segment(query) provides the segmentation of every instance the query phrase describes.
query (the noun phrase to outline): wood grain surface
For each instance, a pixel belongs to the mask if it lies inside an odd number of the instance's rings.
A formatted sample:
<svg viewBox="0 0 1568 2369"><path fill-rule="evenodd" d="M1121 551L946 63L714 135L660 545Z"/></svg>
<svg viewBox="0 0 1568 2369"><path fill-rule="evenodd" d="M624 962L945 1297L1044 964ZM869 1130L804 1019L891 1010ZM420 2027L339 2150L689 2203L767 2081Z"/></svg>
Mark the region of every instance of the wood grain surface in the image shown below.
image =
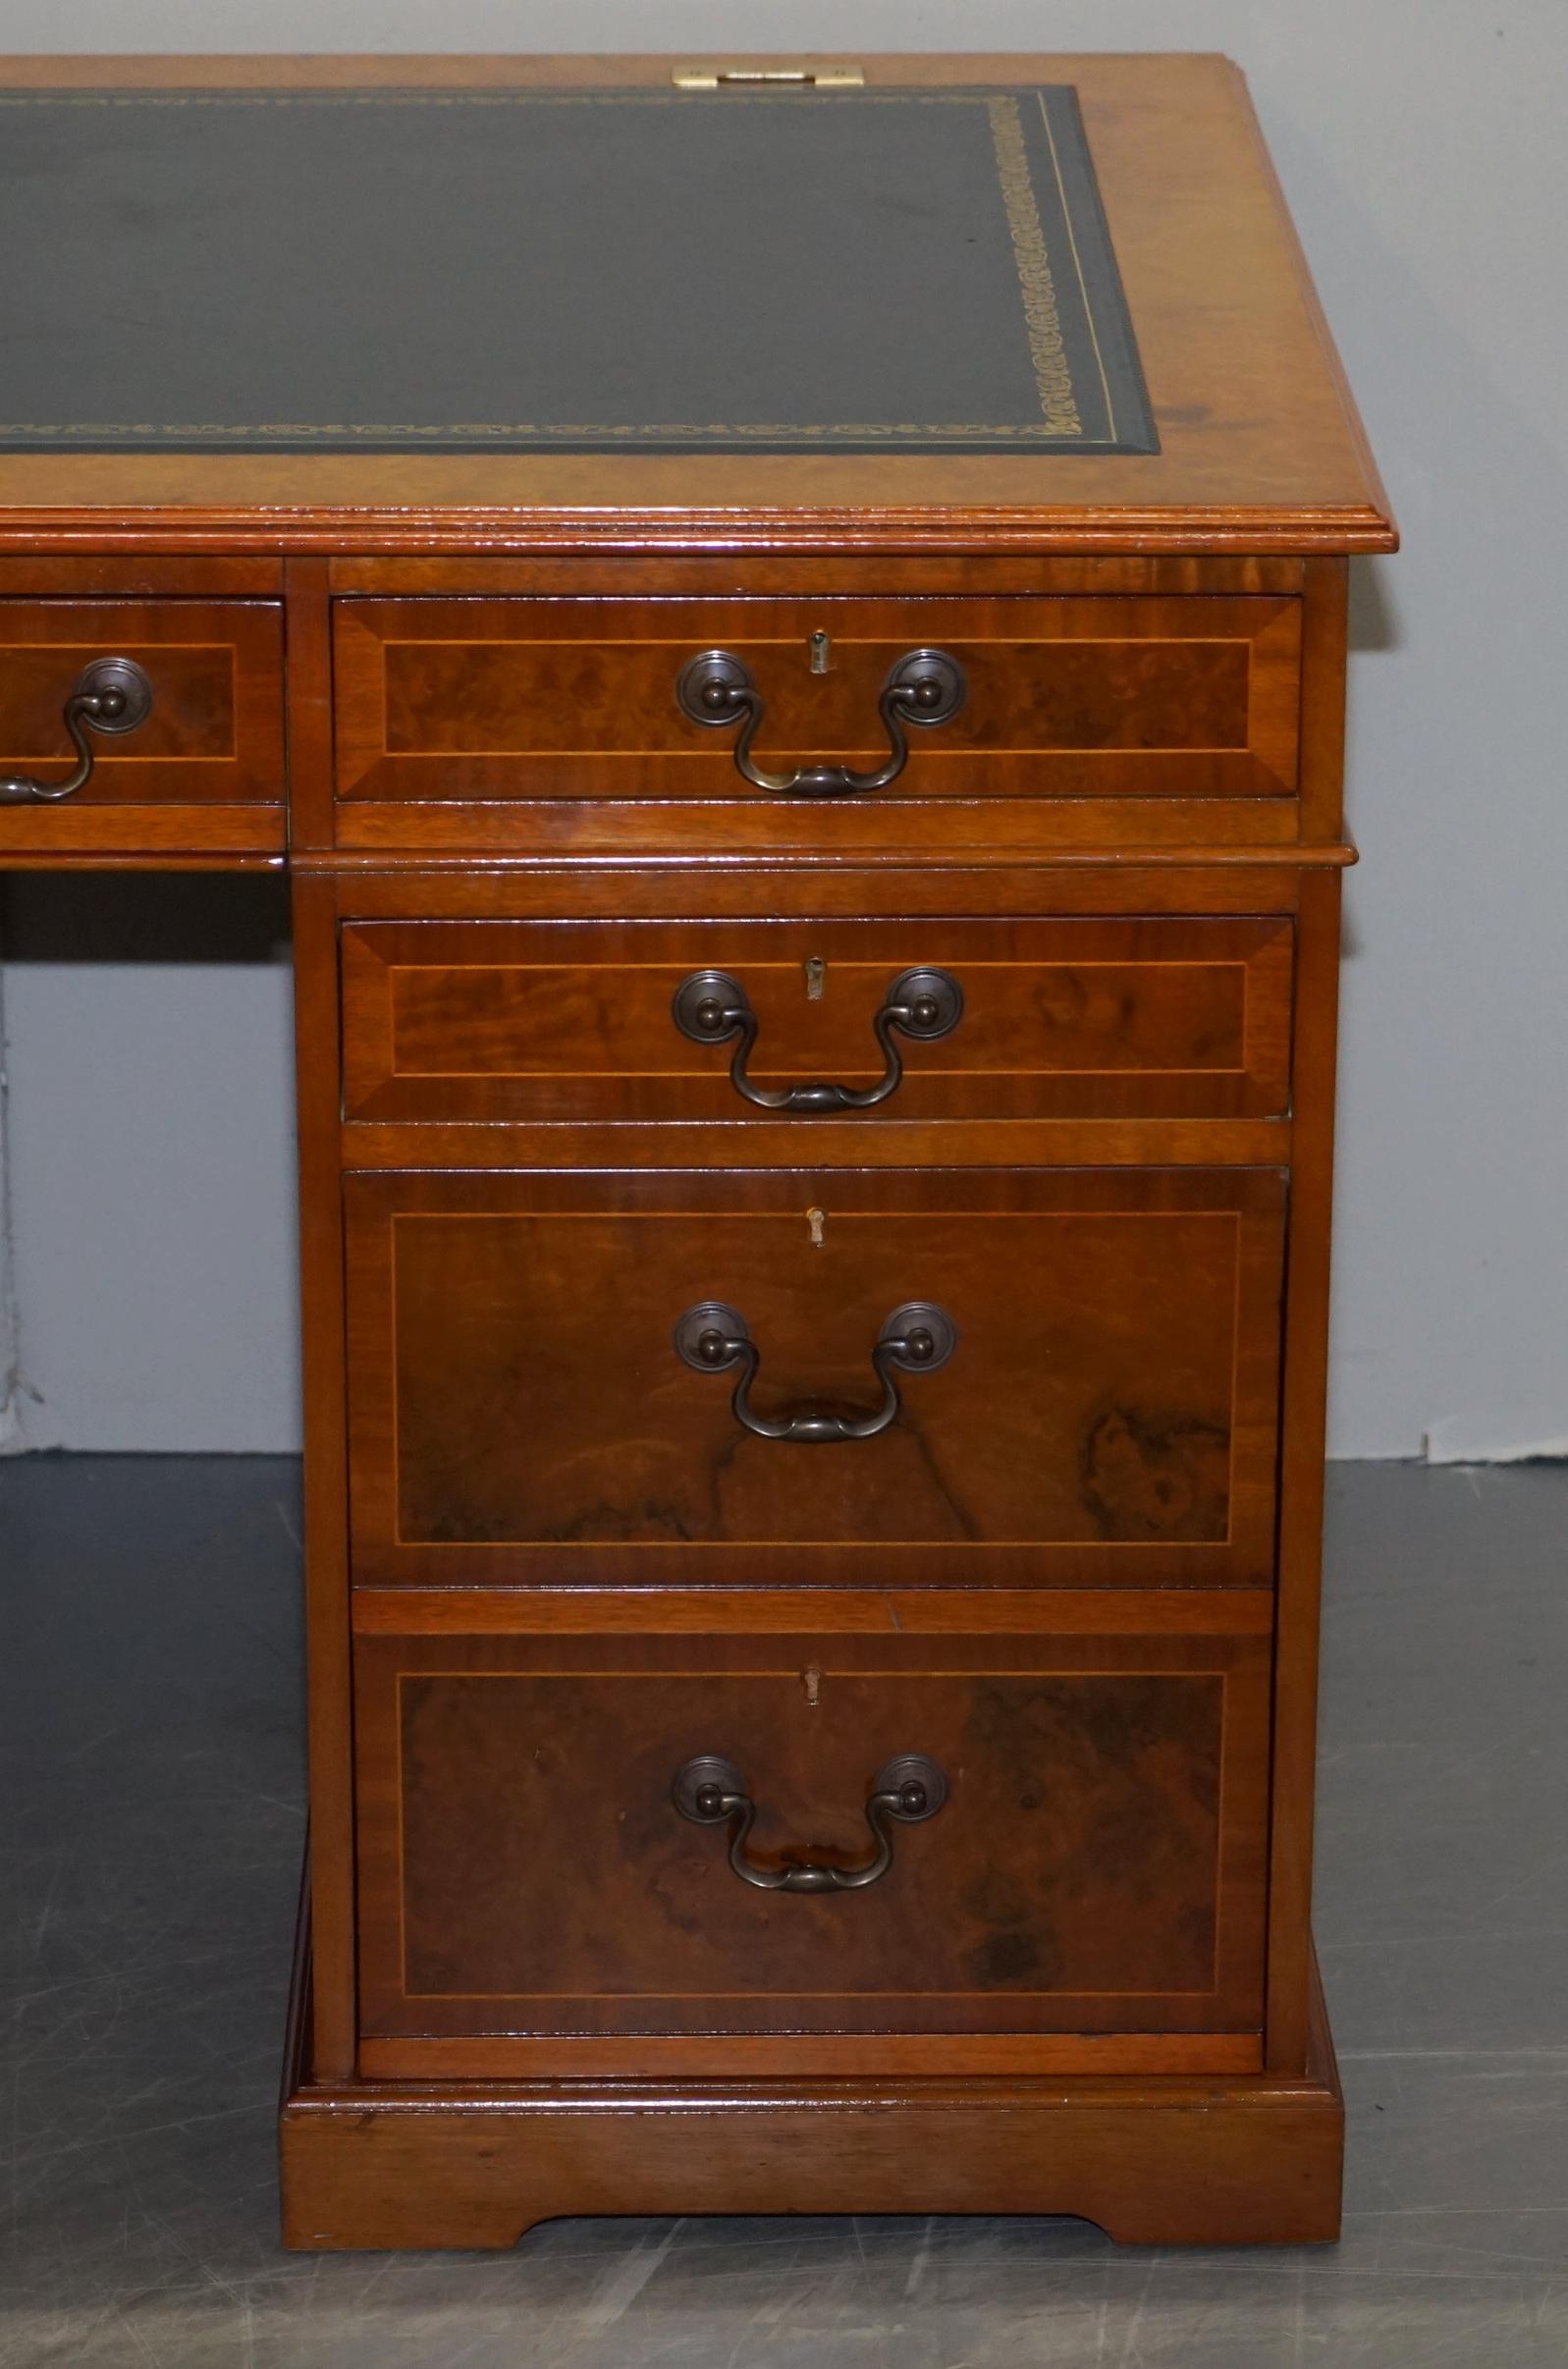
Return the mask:
<svg viewBox="0 0 1568 2369"><path fill-rule="evenodd" d="M339 796L368 801L695 797L752 803L760 796L734 770L735 731L693 724L676 704L676 681L688 659L715 646L732 652L751 673L766 711L753 761L770 772L824 759L867 770L887 754L877 704L890 672L909 650L939 645L962 667L968 687L961 710L944 726L912 730L902 796L1288 796L1294 787L1300 627L1299 602L1260 598L965 600L876 602L819 597L801 601L340 601L335 608ZM828 672L813 673L808 640L817 629L830 635Z"/></svg>
<svg viewBox="0 0 1568 2369"><path fill-rule="evenodd" d="M345 1110L351 1121L770 1121L730 1082L730 1042L697 1045L673 1020L672 998L692 972L715 968L737 980L759 1020L747 1076L766 1092L826 1078L865 1092L884 1074L872 1021L905 968L941 966L959 984L963 1016L950 1034L930 1043L898 1034L903 1080L889 1101L855 1116L862 1130L894 1120L1062 1117L1275 1117L1287 1114L1293 933L1285 920L993 922L913 920L741 925L356 924L343 931ZM812 1121L795 1115L795 1140L809 1150Z"/></svg>
<svg viewBox="0 0 1568 2369"><path fill-rule="evenodd" d="M830 1637L378 1638L358 1642L361 1974L365 2035L949 2032L948 2069L963 2063L962 2033L1258 2029L1261 2002L1269 1641L1233 1636L1007 1637L872 1640L838 1632ZM726 1864L726 1833L682 1819L670 1798L676 1771L698 1752L735 1760L759 1804L748 1854L764 1869L801 1858L854 1867L871 1853L863 1807L882 1762L915 1750L937 1760L952 1792L928 1822L895 1828L892 1866L864 1892L820 1896L757 1891ZM682 2070L723 2070L722 2051L692 2049ZM492 2049L470 2072L504 2073L504 2055Z"/></svg>
<svg viewBox="0 0 1568 2369"><path fill-rule="evenodd" d="M359 1582L938 1582L1258 1585L1271 1574L1283 1179L1271 1171L1033 1172L356 1175L347 1180L353 1556ZM761 1350L756 1407L770 1417L807 1406L857 1412L879 1404L870 1353L890 1313L916 1298L948 1310L959 1344L943 1369L902 1377L902 1413L879 1437L812 1446L749 1435L730 1411L730 1378L684 1366L672 1344L676 1322L693 1304L720 1300L740 1311Z"/></svg>
<svg viewBox="0 0 1568 2369"><path fill-rule="evenodd" d="M77 758L62 714L82 670L97 658L123 657L142 668L152 687L152 709L144 722L127 734L87 733L93 768L87 781L66 801L0 805L0 864L15 850L33 856L125 852L261 853L282 845L285 796L282 617L278 603L171 599L8 599L0 586L0 772L57 784L72 776Z"/></svg>

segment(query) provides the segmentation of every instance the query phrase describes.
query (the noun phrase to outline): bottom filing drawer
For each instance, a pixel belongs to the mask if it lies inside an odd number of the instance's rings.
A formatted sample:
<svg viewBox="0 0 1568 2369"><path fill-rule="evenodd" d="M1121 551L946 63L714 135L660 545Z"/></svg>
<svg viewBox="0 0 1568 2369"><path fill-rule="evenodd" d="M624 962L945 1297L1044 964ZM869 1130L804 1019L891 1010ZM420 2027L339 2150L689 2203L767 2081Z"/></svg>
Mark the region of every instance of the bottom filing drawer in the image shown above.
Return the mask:
<svg viewBox="0 0 1568 2369"><path fill-rule="evenodd" d="M1234 2070L1255 2066L1262 2013L1270 1644L1266 1599L1248 1595L1217 1613L1200 1598L1173 1599L1172 1629L1154 1634L370 1635L357 1642L357 1714L361 2024L366 2072L469 2074L569 2069L982 2069ZM875 1879L838 1887L827 1869Z"/></svg>

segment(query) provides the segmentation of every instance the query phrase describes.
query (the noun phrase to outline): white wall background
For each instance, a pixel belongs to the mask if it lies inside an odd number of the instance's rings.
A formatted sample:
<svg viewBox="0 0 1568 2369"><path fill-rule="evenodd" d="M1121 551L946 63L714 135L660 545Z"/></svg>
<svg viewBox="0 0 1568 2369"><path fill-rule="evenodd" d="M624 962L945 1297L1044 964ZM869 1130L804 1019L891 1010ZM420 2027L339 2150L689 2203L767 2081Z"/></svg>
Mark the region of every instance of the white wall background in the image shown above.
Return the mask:
<svg viewBox="0 0 1568 2369"><path fill-rule="evenodd" d="M1366 864L1353 878L1346 988L1332 1439L1339 1455L1489 1454L1568 1440L1568 812L1562 756L1567 628L1560 580L1568 549L1568 324L1561 230L1568 213L1568 5L1555 0L975 0L961 9L933 0L578 0L570 9L516 0L0 0L0 47L22 50L373 50L1226 49L1246 70L1406 534L1405 556L1363 569L1356 604L1349 794ZM262 884L16 880L10 884L6 1005L15 1266L27 1439L84 1447L274 1448L296 1439L286 976L276 890Z"/></svg>

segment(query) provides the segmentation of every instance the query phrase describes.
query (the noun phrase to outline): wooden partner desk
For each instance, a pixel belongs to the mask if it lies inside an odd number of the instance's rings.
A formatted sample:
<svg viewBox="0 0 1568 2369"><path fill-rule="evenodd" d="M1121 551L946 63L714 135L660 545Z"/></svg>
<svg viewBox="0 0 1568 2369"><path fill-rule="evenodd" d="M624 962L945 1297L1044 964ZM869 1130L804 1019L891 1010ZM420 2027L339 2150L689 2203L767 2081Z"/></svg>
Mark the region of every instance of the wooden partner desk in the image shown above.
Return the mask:
<svg viewBox="0 0 1568 2369"><path fill-rule="evenodd" d="M297 2246L502 2245L556 2213L967 2210L1086 2214L1125 2240L1323 2239L1337 2230L1342 2113L1308 1930L1348 559L1395 537L1235 70L1217 57L878 59L779 83L650 60L14 60L5 72L9 423L0 422L0 852L11 866L290 868L295 904L303 1256L312 1851L282 2118L287 2237Z"/></svg>

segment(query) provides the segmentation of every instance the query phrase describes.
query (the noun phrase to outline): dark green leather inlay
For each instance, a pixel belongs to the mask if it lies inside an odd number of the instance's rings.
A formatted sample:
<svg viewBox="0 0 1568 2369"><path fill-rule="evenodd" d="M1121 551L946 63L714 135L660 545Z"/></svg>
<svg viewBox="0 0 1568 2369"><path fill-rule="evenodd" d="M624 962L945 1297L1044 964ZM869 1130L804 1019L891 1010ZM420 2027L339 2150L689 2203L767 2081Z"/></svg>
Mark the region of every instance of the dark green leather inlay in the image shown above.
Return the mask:
<svg viewBox="0 0 1568 2369"><path fill-rule="evenodd" d="M1152 452L1159 449L1074 91L1025 88L831 91L31 91L0 97L0 449L999 452Z"/></svg>

